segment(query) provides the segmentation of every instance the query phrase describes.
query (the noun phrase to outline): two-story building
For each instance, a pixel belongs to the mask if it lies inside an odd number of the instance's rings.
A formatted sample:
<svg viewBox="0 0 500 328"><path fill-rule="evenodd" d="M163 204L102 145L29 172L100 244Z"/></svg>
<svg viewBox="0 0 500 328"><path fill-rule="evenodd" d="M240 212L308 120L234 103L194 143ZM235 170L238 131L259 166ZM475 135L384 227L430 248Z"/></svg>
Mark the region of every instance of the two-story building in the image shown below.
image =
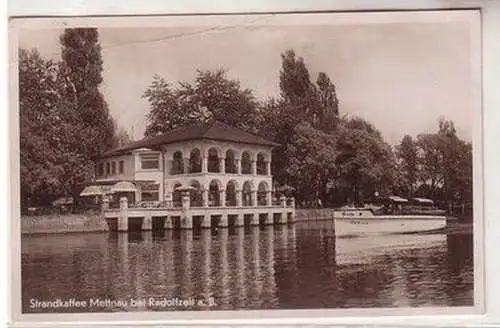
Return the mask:
<svg viewBox="0 0 500 328"><path fill-rule="evenodd" d="M271 172L272 149L279 145L261 137L217 121L211 121L207 123L178 129L166 134L147 138L110 151L95 159L95 178L94 185L111 186L126 182L133 188L127 196L132 207L178 208L183 206L182 192L189 191L189 208L218 208L269 207L279 204L273 201L273 182Z"/></svg>

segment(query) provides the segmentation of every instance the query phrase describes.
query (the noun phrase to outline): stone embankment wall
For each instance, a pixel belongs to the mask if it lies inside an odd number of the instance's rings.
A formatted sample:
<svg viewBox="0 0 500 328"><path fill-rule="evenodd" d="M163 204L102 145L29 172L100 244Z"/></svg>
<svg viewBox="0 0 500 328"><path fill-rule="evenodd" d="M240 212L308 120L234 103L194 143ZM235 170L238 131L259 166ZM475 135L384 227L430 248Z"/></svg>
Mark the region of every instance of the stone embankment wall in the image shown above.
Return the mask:
<svg viewBox="0 0 500 328"><path fill-rule="evenodd" d="M108 230L108 226L106 222L100 214L88 213L82 214L59 214L35 216L21 216L21 233L24 234L49 233L80 232L91 232L106 231Z"/></svg>

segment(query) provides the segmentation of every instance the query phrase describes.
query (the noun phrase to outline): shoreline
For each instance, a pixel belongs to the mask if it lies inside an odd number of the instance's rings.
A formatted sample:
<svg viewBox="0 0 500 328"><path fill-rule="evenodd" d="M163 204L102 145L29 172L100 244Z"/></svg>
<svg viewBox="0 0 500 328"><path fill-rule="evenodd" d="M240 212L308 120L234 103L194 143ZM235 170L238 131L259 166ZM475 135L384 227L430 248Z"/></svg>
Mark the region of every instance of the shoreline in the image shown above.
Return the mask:
<svg viewBox="0 0 500 328"><path fill-rule="evenodd" d="M21 217L21 236L34 235L61 234L86 233L100 233L110 231L107 223L100 214L89 213L87 214L46 215L44 216L25 216ZM473 224L472 220L448 218L446 227L437 230L420 232L426 234L444 233L449 234L472 234L473 230ZM332 220L333 209L313 209L309 210L301 209L296 212L296 223L319 222Z"/></svg>

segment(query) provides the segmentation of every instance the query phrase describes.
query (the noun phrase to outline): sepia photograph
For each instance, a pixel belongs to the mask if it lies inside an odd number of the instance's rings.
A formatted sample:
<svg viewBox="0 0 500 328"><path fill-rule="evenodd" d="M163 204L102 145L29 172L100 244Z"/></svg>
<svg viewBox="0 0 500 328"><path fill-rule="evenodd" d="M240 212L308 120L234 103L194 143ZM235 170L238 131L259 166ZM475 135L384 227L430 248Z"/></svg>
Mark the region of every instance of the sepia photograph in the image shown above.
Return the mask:
<svg viewBox="0 0 500 328"><path fill-rule="evenodd" d="M483 253L481 197L481 79L480 16L478 10L442 10L438 11L213 15L104 18L21 18L14 21L13 37L16 95L10 106L18 113L18 216L13 217L19 272L12 272L20 291L13 310L25 315L98 313L261 311L266 310L327 310L404 309L455 310L459 313L479 313L482 304L483 264L478 256Z"/></svg>

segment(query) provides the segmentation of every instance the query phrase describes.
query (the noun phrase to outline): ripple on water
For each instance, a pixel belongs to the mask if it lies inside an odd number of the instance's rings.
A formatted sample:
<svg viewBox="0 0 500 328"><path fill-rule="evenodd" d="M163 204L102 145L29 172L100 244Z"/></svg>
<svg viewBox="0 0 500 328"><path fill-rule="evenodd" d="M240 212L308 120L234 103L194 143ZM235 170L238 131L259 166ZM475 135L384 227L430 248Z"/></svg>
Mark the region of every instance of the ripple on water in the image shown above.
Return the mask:
<svg viewBox="0 0 500 328"><path fill-rule="evenodd" d="M468 235L411 235L336 239L330 225L309 224L275 228L251 229L164 233L157 234L141 233L133 235L93 234L29 236L22 236L22 281L23 311L28 312L36 311L29 308L29 298L36 298L41 300L100 297L114 300L151 297L204 298L213 297L217 304L212 310L232 309L304 309L315 308L460 306L473 304L473 281L472 238ZM107 308L99 311L121 311L125 309ZM162 310L184 310L179 307Z"/></svg>

